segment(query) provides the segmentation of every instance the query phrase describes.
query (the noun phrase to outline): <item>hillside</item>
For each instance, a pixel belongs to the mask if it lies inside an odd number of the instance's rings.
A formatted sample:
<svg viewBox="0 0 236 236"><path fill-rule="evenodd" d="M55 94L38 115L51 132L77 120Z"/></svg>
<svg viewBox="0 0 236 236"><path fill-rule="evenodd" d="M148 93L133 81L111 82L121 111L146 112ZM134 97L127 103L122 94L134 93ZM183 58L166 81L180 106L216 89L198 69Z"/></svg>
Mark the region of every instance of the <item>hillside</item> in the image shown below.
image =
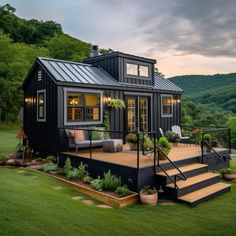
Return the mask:
<svg viewBox="0 0 236 236"><path fill-rule="evenodd" d="M190 99L194 102L205 104L207 104L212 107L219 107L227 111L232 111L230 112L236 113L236 73L231 73L229 74L203 75L193 75L179 76L168 78L173 82L184 90L184 98Z"/></svg>

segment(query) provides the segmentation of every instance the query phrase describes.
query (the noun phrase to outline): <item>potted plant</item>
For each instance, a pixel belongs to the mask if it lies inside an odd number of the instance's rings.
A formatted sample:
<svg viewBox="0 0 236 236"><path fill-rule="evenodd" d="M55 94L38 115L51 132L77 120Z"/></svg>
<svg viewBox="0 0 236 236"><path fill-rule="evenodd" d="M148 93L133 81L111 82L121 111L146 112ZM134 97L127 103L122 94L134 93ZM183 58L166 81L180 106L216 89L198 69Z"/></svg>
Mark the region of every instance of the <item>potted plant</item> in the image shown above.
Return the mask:
<svg viewBox="0 0 236 236"><path fill-rule="evenodd" d="M211 152L211 146L210 148L212 136L208 133L207 133L203 135L203 141L207 144L205 145L206 147L206 152Z"/></svg>
<svg viewBox="0 0 236 236"><path fill-rule="evenodd" d="M130 147L130 150L133 151L137 150L137 135L133 133L129 133L126 137L126 141L127 141Z"/></svg>
<svg viewBox="0 0 236 236"><path fill-rule="evenodd" d="M166 137L169 142L176 144L179 142L180 142L180 138L178 134L172 132L172 131L169 130L165 132L164 136Z"/></svg>
<svg viewBox="0 0 236 236"><path fill-rule="evenodd" d="M231 168L225 168L227 169L223 169L221 172L222 175L225 180L230 181L236 180L236 172L230 169Z"/></svg>
<svg viewBox="0 0 236 236"><path fill-rule="evenodd" d="M151 206L155 206L157 204L158 196L157 190L153 187L153 188L148 185L146 186L145 186L141 189L140 194L140 200L142 204Z"/></svg>
<svg viewBox="0 0 236 236"><path fill-rule="evenodd" d="M167 157L171 149L171 146L169 142L166 137L160 137L159 142L158 140L158 145L162 152L159 152L159 156L160 160L164 160L167 158L161 153L163 152Z"/></svg>

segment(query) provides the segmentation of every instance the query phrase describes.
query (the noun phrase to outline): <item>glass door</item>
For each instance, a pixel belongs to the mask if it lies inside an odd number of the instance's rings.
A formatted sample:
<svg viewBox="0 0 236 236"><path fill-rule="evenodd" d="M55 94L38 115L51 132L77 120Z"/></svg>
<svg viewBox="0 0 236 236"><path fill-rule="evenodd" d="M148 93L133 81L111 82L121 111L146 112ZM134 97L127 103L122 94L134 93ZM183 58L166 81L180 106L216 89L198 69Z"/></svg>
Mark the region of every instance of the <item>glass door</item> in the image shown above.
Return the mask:
<svg viewBox="0 0 236 236"><path fill-rule="evenodd" d="M148 131L149 127L149 97L134 96L130 97L126 97L126 130L130 132L137 131L135 130L144 131Z"/></svg>

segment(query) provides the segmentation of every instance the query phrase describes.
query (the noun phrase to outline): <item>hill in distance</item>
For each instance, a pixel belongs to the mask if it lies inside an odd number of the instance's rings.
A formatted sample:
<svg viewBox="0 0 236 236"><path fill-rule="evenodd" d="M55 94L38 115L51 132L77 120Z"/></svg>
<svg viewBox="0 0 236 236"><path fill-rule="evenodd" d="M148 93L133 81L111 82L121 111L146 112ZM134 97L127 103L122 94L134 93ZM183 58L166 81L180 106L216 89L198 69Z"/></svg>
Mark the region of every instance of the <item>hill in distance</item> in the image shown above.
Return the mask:
<svg viewBox="0 0 236 236"><path fill-rule="evenodd" d="M175 76L168 79L184 90L183 98L189 99L197 103L207 104L214 107L219 107L227 111L231 112L236 113L236 73L232 73L228 74L203 75L193 75Z"/></svg>

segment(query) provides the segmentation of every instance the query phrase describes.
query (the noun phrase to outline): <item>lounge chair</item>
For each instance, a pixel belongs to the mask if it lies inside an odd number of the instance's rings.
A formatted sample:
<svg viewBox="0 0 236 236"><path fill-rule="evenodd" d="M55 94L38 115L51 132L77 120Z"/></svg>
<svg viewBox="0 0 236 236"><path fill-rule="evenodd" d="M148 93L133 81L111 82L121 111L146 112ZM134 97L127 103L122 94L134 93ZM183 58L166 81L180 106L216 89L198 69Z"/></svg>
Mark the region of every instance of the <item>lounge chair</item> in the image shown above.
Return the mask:
<svg viewBox="0 0 236 236"><path fill-rule="evenodd" d="M190 137L186 136L182 136L182 134L180 126L176 125L173 125L175 126L171 126L173 127L171 128L173 133L177 134L179 137L181 142L182 140L183 142L188 144L189 139L190 141ZM185 142L186 140L187 142Z"/></svg>

